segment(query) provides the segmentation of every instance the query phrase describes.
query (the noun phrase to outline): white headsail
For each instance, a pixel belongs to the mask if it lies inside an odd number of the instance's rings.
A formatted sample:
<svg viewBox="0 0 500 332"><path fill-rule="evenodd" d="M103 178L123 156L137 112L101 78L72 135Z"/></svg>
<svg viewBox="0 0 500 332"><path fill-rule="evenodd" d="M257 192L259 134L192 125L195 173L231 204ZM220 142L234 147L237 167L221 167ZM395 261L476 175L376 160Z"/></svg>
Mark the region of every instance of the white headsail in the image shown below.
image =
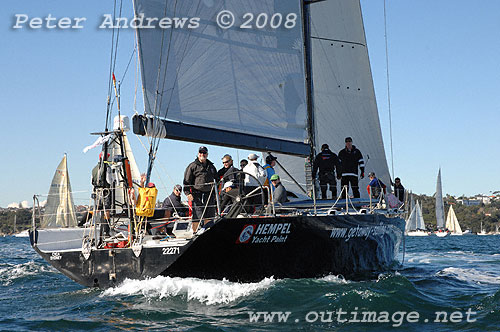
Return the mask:
<svg viewBox="0 0 500 332"><path fill-rule="evenodd" d="M41 223L42 228L76 227L77 223L71 189L67 165L66 153L58 166L52 180L48 195L47 202L45 206L45 211Z"/></svg>
<svg viewBox="0 0 500 332"><path fill-rule="evenodd" d="M454 212L453 206L450 205L450 209L449 209L446 221L446 226L445 226L452 234L457 235L462 235L462 231L455 213Z"/></svg>

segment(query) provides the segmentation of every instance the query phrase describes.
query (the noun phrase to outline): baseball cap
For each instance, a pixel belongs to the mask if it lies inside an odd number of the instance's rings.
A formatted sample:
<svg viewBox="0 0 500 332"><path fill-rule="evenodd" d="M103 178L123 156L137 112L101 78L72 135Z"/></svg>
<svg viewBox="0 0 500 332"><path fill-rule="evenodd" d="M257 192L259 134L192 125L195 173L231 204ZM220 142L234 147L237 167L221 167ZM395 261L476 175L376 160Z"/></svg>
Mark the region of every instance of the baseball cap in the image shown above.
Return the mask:
<svg viewBox="0 0 500 332"><path fill-rule="evenodd" d="M248 160L257 160L258 158L258 156L254 153L252 153L248 155Z"/></svg>
<svg viewBox="0 0 500 332"><path fill-rule="evenodd" d="M174 189L176 189L181 192L182 192L182 186L178 184L174 186Z"/></svg>
<svg viewBox="0 0 500 332"><path fill-rule="evenodd" d="M272 181L279 180L280 178L278 174L273 174L270 179Z"/></svg>
<svg viewBox="0 0 500 332"><path fill-rule="evenodd" d="M270 155L269 155L267 156L266 157L266 162L269 163L276 160L278 159L274 156Z"/></svg>
<svg viewBox="0 0 500 332"><path fill-rule="evenodd" d="M345 142L352 142L352 138L350 137L346 137L345 140Z"/></svg>
<svg viewBox="0 0 500 332"><path fill-rule="evenodd" d="M321 146L321 150L328 149L329 148L328 144L324 144Z"/></svg>
<svg viewBox="0 0 500 332"><path fill-rule="evenodd" d="M199 149L199 153L208 153L208 151L207 147L203 146L202 145Z"/></svg>

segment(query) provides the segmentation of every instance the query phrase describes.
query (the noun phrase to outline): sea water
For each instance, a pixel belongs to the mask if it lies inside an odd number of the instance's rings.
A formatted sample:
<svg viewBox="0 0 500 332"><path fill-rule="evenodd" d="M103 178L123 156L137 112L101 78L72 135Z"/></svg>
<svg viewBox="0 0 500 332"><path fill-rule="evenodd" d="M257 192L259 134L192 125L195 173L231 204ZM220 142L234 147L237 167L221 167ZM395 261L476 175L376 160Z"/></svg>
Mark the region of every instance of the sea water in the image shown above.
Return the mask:
<svg viewBox="0 0 500 332"><path fill-rule="evenodd" d="M405 242L405 255L399 255L404 265L393 272L382 274L372 281L347 281L341 276L329 276L314 279L278 280L271 277L255 283L236 283L227 281L161 277L142 281L128 280L114 288L104 290L83 288L58 272L42 260L32 249L27 238L0 237L0 331L50 331L54 330L77 331L83 330L104 331L289 331L293 330L374 331L396 330L417 331L500 331L500 236L463 236L407 238Z"/></svg>

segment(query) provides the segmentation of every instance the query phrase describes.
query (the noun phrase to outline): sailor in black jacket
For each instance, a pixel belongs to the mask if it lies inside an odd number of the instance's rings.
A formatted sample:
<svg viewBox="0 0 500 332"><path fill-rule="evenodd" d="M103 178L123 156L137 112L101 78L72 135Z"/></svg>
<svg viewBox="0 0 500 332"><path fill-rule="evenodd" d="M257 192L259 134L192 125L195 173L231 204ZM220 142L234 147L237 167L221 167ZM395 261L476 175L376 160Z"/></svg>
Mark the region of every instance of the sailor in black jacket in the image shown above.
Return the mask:
<svg viewBox="0 0 500 332"><path fill-rule="evenodd" d="M339 157L342 171L341 186L343 188L350 185L355 199L360 197L358 182L358 166L361 171L360 179L363 179L364 177L365 164L364 163L363 157L359 149L352 145L352 138L348 136L345 140L346 147L339 152L338 157Z"/></svg>
<svg viewBox="0 0 500 332"><path fill-rule="evenodd" d="M340 180L340 173L341 173L339 160L336 154L332 152L329 148L328 144L323 144L320 153L316 155L313 165L312 175L313 179L313 184L316 177L316 174L319 169L319 178L321 191L321 195L322 199L327 199L327 189L329 184L332 194L332 199L336 199L337 193L336 181L335 174L335 169Z"/></svg>
<svg viewBox="0 0 500 332"><path fill-rule="evenodd" d="M213 218L215 215L215 197L216 193L214 189L214 181L217 176L217 170L211 161L207 159L208 155L208 149L203 146L199 148L198 157L191 163L187 167L185 171L183 184L185 185L183 189L189 201L192 201L193 221L201 218L204 210L205 212L203 218ZM205 205L207 205L206 210L205 209Z"/></svg>

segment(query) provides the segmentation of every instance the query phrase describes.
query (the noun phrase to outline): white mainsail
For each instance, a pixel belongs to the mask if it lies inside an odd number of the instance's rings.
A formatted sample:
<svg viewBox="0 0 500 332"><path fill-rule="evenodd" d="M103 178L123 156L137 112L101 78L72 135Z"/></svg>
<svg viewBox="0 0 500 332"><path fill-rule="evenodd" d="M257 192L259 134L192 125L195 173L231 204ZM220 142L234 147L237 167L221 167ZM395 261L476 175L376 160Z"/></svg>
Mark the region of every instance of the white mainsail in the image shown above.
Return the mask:
<svg viewBox="0 0 500 332"><path fill-rule="evenodd" d="M453 206L450 205L450 209L449 209L446 221L446 225L445 227L450 231L452 235L461 235L463 234L457 218L455 213L454 212Z"/></svg>
<svg viewBox="0 0 500 332"><path fill-rule="evenodd" d="M257 1L239 0L190 0L176 1L154 0L134 0L136 17L157 18L200 18L198 27L189 28L187 22L184 28L137 29L144 96L145 111L147 115L156 116L204 128L209 128L304 143L307 138L307 123L306 90L304 60L304 42L301 15L302 9L300 0L261 0ZM288 22L287 27L270 28L269 24L264 28L242 28L244 13L269 13L269 20L274 13L282 14L282 24ZM217 22L217 17L223 10L232 12L237 20L232 28L222 29ZM202 132L194 129L194 141L209 141L211 137L195 137ZM277 24L279 17L274 16L273 24ZM190 134L182 131L180 136ZM166 137L166 132L158 136Z"/></svg>
<svg viewBox="0 0 500 332"><path fill-rule="evenodd" d="M407 221L406 234L409 231L421 230L425 230L425 225L421 209L421 207L418 200L416 204L415 204Z"/></svg>
<svg viewBox="0 0 500 332"><path fill-rule="evenodd" d="M418 201L414 206L409 218L406 223L405 234L411 236L428 236L428 232L426 230L424 221L420 205Z"/></svg>
<svg viewBox="0 0 500 332"><path fill-rule="evenodd" d="M41 222L41 228L75 227L77 224L68 171L67 166L67 157L66 153L58 166L54 175L49 191L46 205L44 215Z"/></svg>
<svg viewBox="0 0 500 332"><path fill-rule="evenodd" d="M436 216L437 228L440 229L444 228L445 224L444 215L444 207L442 193L441 173L441 169L439 167L439 169L436 186L435 203Z"/></svg>
<svg viewBox="0 0 500 332"><path fill-rule="evenodd" d="M386 184L390 184L390 177L383 142L377 107L361 10L359 1L329 0L310 4L311 56L312 67L314 126L315 146L319 147L326 142L332 151L337 153L345 147L344 139L349 136L353 138L353 144L362 152L366 166L366 175L370 171L374 171L379 179ZM305 185L310 180L310 172L306 178L305 166L307 162L302 158L281 155L277 158L298 182ZM368 193L364 189L369 181L367 177L359 182L361 197L368 198ZM287 176L280 172L287 184L287 190L298 191Z"/></svg>
<svg viewBox="0 0 500 332"><path fill-rule="evenodd" d="M303 0L261 0L257 1L237 0L191 0L175 1L153 0L134 0L135 14L139 17L200 17L199 27L192 29L137 29L144 93L145 117L135 117L134 132L138 134L252 149L276 152L279 161L303 188L311 187L310 165L303 156L309 155L309 137L314 136L314 146L329 144L332 151L337 152L344 148L344 138L350 136L363 154L367 172L374 171L385 184L391 183L383 143L359 1L328 0L309 3L309 26L303 27ZM292 28L241 29L239 19L231 29L221 29L215 21L220 10L230 10L237 18L246 13L281 13L285 19L290 14L298 15ZM306 60L310 60L312 83L312 107L309 118L306 99ZM289 191L306 194L308 190L300 190L277 166L277 170ZM313 133L308 133L308 119L312 120ZM366 177L359 185L363 189L369 181ZM360 189L363 198L368 198L368 192ZM151 117L165 119L169 121L152 121ZM304 43L310 46L308 50L303 49ZM233 141L228 142L227 137L234 137ZM309 31L309 35L304 37L304 31Z"/></svg>

